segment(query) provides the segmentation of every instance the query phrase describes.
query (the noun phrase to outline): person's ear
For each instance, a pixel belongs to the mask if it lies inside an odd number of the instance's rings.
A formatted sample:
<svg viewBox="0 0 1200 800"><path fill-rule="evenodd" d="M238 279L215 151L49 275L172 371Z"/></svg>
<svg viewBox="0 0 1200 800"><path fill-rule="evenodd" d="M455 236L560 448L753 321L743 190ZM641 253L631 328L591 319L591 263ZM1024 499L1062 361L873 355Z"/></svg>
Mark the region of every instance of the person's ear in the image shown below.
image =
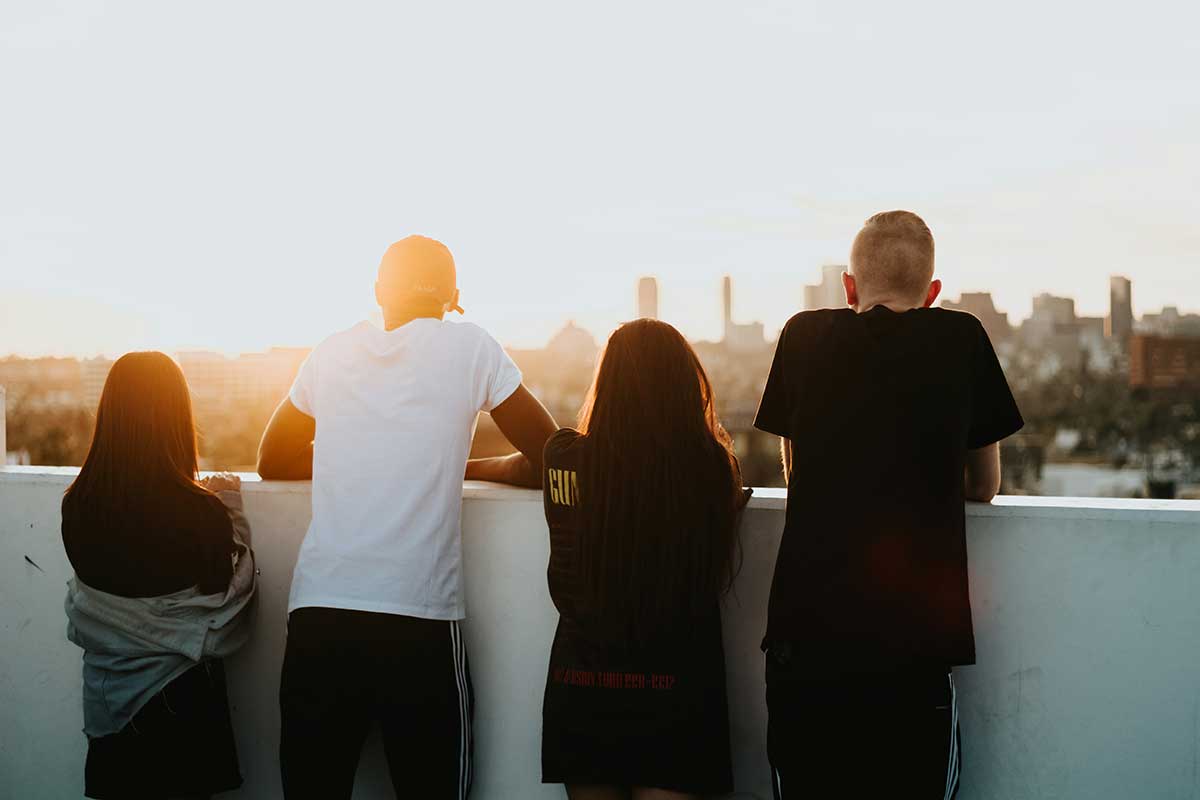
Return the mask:
<svg viewBox="0 0 1200 800"><path fill-rule="evenodd" d="M854 308L858 303L858 294L854 276L847 272L843 272L842 278L847 304L848 306Z"/></svg>
<svg viewBox="0 0 1200 800"><path fill-rule="evenodd" d="M936 279L931 282L929 290L924 302L924 307L931 307L936 300L942 288L942 282Z"/></svg>

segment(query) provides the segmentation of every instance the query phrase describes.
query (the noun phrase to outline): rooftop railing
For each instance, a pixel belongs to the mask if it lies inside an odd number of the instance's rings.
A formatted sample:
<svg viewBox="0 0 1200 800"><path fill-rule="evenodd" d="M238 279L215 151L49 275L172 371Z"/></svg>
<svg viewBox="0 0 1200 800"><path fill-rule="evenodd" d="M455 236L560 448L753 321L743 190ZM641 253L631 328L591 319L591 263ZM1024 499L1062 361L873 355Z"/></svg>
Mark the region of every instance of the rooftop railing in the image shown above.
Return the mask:
<svg viewBox="0 0 1200 800"><path fill-rule="evenodd" d="M957 669L964 753L961 798L1191 798L1200 796L1200 502L999 497L992 505L968 504L968 537L978 665ZM33 800L81 797L85 742L81 729L80 651L66 640L62 600L71 571L58 534L60 497L76 471L69 469L0 467L0 797ZM540 711L549 649L557 617L546 587L547 535L539 493L467 482L463 518L468 617L465 628L477 698L475 800L564 797L562 787L540 785ZM262 577L252 643L228 661L231 701L245 785L224 797L268 800L281 796L277 765L279 669L284 645L286 597L293 564L309 518L309 484L261 482L245 475L244 492ZM759 644L785 501L781 490L758 490L743 520L744 565L723 612L737 794L741 798L771 798L765 752L765 709ZM379 742L373 738L362 758L355 798L392 797Z"/></svg>

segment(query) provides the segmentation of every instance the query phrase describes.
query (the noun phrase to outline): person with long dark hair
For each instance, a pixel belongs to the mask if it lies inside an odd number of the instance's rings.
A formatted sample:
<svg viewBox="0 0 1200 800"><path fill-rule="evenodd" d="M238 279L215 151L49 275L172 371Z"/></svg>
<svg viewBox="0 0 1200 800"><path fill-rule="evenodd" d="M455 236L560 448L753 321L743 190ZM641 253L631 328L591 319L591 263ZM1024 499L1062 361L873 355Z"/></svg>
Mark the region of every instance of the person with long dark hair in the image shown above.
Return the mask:
<svg viewBox="0 0 1200 800"><path fill-rule="evenodd" d="M542 782L565 783L571 800L675 798L730 792L732 777L719 599L730 586L735 570L737 517L747 498L730 438L717 419L711 385L694 351L676 329L660 321L640 320L623 325L609 338L576 430L561 429L545 444L542 494L552 542L547 581L560 618L552 649L543 707Z"/></svg>
<svg viewBox="0 0 1200 800"><path fill-rule="evenodd" d="M67 594L68 638L83 649L83 715L88 744L84 792L89 798L204 797L242 785L234 741L222 658L240 647L248 637L247 612L255 591L255 570L237 476L219 475L197 481L197 446L188 388L181 370L168 356L157 352L136 352L116 360L104 386L88 456L62 503L62 539L74 572Z"/></svg>

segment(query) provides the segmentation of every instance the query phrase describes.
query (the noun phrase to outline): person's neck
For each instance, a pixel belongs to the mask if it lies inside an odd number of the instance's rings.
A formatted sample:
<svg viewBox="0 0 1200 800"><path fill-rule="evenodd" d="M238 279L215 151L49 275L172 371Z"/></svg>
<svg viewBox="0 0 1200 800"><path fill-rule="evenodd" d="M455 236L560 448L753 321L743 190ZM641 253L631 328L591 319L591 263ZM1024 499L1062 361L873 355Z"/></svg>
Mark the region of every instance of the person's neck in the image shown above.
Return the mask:
<svg viewBox="0 0 1200 800"><path fill-rule="evenodd" d="M882 306L896 313L901 313L922 307L921 303L908 300L890 297L883 298L874 298L860 302L851 307L857 313L864 313L876 307Z"/></svg>
<svg viewBox="0 0 1200 800"><path fill-rule="evenodd" d="M444 311L417 310L409 308L389 309L383 309L384 328L388 331L396 329L416 319L428 318L440 320L444 319Z"/></svg>

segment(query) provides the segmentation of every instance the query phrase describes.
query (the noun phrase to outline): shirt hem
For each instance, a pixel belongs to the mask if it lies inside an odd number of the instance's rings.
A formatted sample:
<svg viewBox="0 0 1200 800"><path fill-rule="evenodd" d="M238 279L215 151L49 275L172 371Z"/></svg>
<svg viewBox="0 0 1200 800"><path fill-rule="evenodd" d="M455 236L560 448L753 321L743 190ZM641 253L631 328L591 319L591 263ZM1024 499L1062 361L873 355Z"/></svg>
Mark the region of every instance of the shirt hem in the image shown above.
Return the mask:
<svg viewBox="0 0 1200 800"><path fill-rule="evenodd" d="M465 619L465 608L437 609L399 604L378 603L329 597L319 597L312 599L289 601L287 609L288 614L298 609L315 607L388 614L440 621L460 621Z"/></svg>

